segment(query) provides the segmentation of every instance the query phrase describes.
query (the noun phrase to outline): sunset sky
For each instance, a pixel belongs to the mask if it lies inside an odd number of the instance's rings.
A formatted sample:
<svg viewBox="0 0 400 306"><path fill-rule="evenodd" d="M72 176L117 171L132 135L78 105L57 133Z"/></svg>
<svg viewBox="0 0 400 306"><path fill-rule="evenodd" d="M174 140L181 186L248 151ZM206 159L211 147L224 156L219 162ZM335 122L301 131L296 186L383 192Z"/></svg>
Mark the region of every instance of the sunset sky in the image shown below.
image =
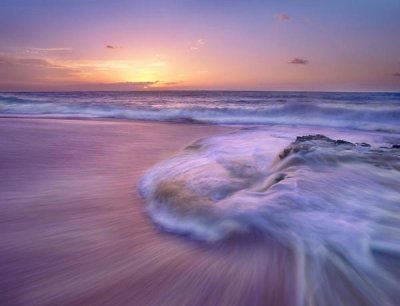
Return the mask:
<svg viewBox="0 0 400 306"><path fill-rule="evenodd" d="M226 0L112 0L0 0L0 91L179 89L278 90L364 91L400 91L400 0Z"/></svg>

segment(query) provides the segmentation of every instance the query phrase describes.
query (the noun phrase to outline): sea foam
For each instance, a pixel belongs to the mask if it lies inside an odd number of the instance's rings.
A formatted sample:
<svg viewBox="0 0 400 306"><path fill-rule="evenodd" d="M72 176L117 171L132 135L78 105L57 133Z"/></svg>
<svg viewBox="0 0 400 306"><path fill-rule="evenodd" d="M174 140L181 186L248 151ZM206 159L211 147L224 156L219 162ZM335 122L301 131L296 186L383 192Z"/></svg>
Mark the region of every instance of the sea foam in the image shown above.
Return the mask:
<svg viewBox="0 0 400 306"><path fill-rule="evenodd" d="M350 128L358 130L376 130L390 132L400 132L400 93L329 93L237 92L178 92L87 92L65 93L0 93L0 115L7 116L33 116L87 118L116 118L120 119L186 122L190 123L197 122L227 125L307 125L342 128Z"/></svg>
<svg viewBox="0 0 400 306"><path fill-rule="evenodd" d="M354 298L354 304L371 305L393 305L398 296L398 276L377 263L375 256L379 254L398 261L400 254L400 149L372 147L366 143L356 144L342 140L334 140L322 135L300 137L280 150L270 147L284 144L285 139L271 144L267 131L247 130L200 140L185 148L182 152L150 169L142 178L139 188L146 202L148 212L155 222L165 230L190 236L205 241L216 241L238 233L248 236L255 232L275 238L294 252L298 268L297 272L300 304L328 305L335 300L335 305L347 305ZM332 269L341 275L353 293L353 298L340 299L347 289L340 288L330 276Z"/></svg>

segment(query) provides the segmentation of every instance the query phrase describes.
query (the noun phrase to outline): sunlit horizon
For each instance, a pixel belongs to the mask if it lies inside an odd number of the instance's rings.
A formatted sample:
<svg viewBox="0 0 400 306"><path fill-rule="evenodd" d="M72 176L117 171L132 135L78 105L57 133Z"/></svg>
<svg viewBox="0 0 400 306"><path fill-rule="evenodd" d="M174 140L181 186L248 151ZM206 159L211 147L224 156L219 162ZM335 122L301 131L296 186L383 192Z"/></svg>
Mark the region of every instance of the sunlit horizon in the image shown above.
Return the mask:
<svg viewBox="0 0 400 306"><path fill-rule="evenodd" d="M361 4L349 3L343 0L323 4L313 1L303 3L264 1L220 1L216 3L209 1L173 1L167 4L162 1L72 1L66 2L42 1L7 1L1 4L0 21L2 39L0 43L0 91L163 90L245 90L268 91L400 91L400 2L392 0L383 1L369 0Z"/></svg>

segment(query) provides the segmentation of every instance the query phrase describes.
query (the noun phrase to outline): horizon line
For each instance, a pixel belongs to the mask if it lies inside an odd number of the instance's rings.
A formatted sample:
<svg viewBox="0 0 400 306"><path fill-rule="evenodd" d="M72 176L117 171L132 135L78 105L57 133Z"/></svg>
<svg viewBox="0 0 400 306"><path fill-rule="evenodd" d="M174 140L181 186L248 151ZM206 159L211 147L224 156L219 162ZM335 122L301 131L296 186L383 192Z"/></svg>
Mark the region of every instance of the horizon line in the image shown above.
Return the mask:
<svg viewBox="0 0 400 306"><path fill-rule="evenodd" d="M396 93L400 94L400 88L398 91L384 90L362 90L364 91L356 90L292 90L262 90L240 89L149 89L127 90L87 90L83 89L83 90L22 90L0 90L0 93L59 93L94 92L113 92L117 93L124 92L174 92L276 92L299 93Z"/></svg>

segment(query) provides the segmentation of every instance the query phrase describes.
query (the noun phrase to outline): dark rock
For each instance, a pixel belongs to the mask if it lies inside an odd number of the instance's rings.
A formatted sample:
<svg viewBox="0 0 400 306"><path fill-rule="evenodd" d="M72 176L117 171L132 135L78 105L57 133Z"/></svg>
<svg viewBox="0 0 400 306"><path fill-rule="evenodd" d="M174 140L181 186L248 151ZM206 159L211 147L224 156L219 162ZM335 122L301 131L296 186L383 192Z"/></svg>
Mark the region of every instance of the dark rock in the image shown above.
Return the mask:
<svg viewBox="0 0 400 306"><path fill-rule="evenodd" d="M334 142L334 140L333 140L328 137L321 134L317 134L315 135L301 136L297 136L296 139L295 143L303 142L307 141L316 140L321 140L330 142Z"/></svg>
<svg viewBox="0 0 400 306"><path fill-rule="evenodd" d="M291 152L292 147L291 149L291 147L289 147L285 148L282 152L279 153L279 157L281 160L288 156Z"/></svg>
<svg viewBox="0 0 400 306"><path fill-rule="evenodd" d="M289 146L282 150L279 156L280 160L287 159L289 164L301 164L306 160L310 161L316 159L312 162L333 163L346 163L355 161L370 164L383 169L400 169L400 151L390 149L400 149L400 144L394 144L390 147L373 147L367 143L353 143L343 140L334 140L323 135L317 134L318 135L298 136ZM364 147L361 151L355 146Z"/></svg>
<svg viewBox="0 0 400 306"><path fill-rule="evenodd" d="M182 117L180 118L172 119L168 120L171 122L182 123L199 124L205 124L205 122L189 117Z"/></svg>
<svg viewBox="0 0 400 306"><path fill-rule="evenodd" d="M314 140L320 141L324 141L329 143L333 143L337 145L349 145L354 146L354 144L350 142L344 140L338 139L340 140L334 140L324 135L318 134L315 135L299 136L296 137L296 139L295 143L297 143L309 141L316 141Z"/></svg>
<svg viewBox="0 0 400 306"><path fill-rule="evenodd" d="M277 183L285 179L286 178L286 174L285 173L281 173L275 177L274 182L275 183Z"/></svg>
<svg viewBox="0 0 400 306"><path fill-rule="evenodd" d="M338 139L340 140L336 140L335 143L338 145L350 145L354 146L354 144L350 142L344 140Z"/></svg>

